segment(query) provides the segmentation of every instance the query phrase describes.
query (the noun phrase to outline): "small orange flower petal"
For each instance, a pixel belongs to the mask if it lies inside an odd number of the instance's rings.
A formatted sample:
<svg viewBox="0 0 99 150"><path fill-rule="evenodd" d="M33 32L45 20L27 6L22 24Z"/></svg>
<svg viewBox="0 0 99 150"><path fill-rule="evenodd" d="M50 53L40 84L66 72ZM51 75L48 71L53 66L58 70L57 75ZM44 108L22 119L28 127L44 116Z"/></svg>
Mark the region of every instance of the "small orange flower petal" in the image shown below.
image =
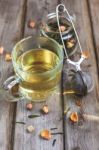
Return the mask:
<svg viewBox="0 0 99 150"><path fill-rule="evenodd" d="M5 60L7 61L11 61L11 59L12 61L11 54L7 53L5 56Z"/></svg>
<svg viewBox="0 0 99 150"><path fill-rule="evenodd" d="M28 24L28 25L30 28L34 28L36 24L35 21L31 20L30 20Z"/></svg>
<svg viewBox="0 0 99 150"><path fill-rule="evenodd" d="M62 25L61 27L60 25L60 31L63 32L66 30L66 27Z"/></svg>
<svg viewBox="0 0 99 150"><path fill-rule="evenodd" d="M49 130L43 130L43 132L42 130L40 134L41 138L48 140L49 140L53 137L52 136Z"/></svg>
<svg viewBox="0 0 99 150"><path fill-rule="evenodd" d="M42 109L43 113L47 114L49 111L49 109L47 105L44 105Z"/></svg>
<svg viewBox="0 0 99 150"><path fill-rule="evenodd" d="M83 57L87 58L91 55L90 54L88 50L84 50L82 53Z"/></svg>
<svg viewBox="0 0 99 150"><path fill-rule="evenodd" d="M27 103L26 106L27 110L32 110L33 108L33 104L31 103Z"/></svg>
<svg viewBox="0 0 99 150"><path fill-rule="evenodd" d="M72 112L70 116L70 119L71 121L76 123L77 121L78 123L79 118L78 117L78 113L76 112Z"/></svg>

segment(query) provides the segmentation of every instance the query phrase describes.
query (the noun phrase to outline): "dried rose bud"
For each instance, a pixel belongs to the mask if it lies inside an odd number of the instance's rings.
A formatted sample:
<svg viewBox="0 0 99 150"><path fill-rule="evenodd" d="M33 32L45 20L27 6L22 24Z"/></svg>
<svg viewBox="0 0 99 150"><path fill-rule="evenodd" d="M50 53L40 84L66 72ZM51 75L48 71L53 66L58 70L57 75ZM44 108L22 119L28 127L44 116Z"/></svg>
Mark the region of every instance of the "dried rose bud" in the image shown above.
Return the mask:
<svg viewBox="0 0 99 150"><path fill-rule="evenodd" d="M61 27L60 25L60 31L63 32L66 30L66 27L62 25Z"/></svg>
<svg viewBox="0 0 99 150"><path fill-rule="evenodd" d="M71 42L67 42L67 48L72 48L74 45L75 44Z"/></svg>
<svg viewBox="0 0 99 150"><path fill-rule="evenodd" d="M49 109L47 105L44 105L42 109L42 112L46 114L49 112Z"/></svg>
<svg viewBox="0 0 99 150"><path fill-rule="evenodd" d="M27 105L26 103L26 107L28 110L32 110L33 108L33 104L32 103L28 103Z"/></svg>
<svg viewBox="0 0 99 150"><path fill-rule="evenodd" d="M4 51L4 47L2 45L0 48L0 54L2 55Z"/></svg>
<svg viewBox="0 0 99 150"><path fill-rule="evenodd" d="M31 20L30 20L28 24L28 25L30 28L34 28L36 24L35 21Z"/></svg>
<svg viewBox="0 0 99 150"><path fill-rule="evenodd" d="M43 130L43 132L42 130L40 134L41 138L42 138L46 140L50 140L52 137L52 136L49 130Z"/></svg>
<svg viewBox="0 0 99 150"><path fill-rule="evenodd" d="M30 133L34 132L35 128L34 130L34 127L31 125L27 127L27 131Z"/></svg>
<svg viewBox="0 0 99 150"><path fill-rule="evenodd" d="M72 112L70 116L70 120L75 123L78 122L79 118L78 120L78 113L76 112Z"/></svg>
<svg viewBox="0 0 99 150"><path fill-rule="evenodd" d="M82 53L83 57L87 58L91 55L90 54L88 50L84 50Z"/></svg>
<svg viewBox="0 0 99 150"><path fill-rule="evenodd" d="M5 60L7 61L11 61L11 59L12 61L11 54L7 53L5 56Z"/></svg>

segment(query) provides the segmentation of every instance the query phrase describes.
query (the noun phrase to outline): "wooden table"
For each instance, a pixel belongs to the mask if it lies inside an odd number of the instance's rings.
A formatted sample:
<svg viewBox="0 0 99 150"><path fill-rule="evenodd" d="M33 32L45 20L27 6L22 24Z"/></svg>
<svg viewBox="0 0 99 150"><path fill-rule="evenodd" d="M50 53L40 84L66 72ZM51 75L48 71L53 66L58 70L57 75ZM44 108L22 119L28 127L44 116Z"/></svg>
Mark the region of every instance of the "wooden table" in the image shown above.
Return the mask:
<svg viewBox="0 0 99 150"><path fill-rule="evenodd" d="M25 101L20 101L16 103L9 103L5 101L5 93L0 93L0 150L62 150L99 150L99 96L99 75L98 77L99 69L99 26L99 15L98 17L99 9L99 0L64 0L64 2L70 13L70 14L74 14L77 16L76 25L83 49L89 49L91 56L85 63L83 68L89 70L92 74L94 81L95 86L93 91L81 100L82 104L80 107L75 104L75 98L66 95L58 94L53 94L47 101L50 111L50 113L34 119L29 119L28 116L30 114L40 113L40 109L45 103L34 104L33 107L34 107L32 111L27 111L25 107L27 102ZM35 29L31 29L27 27L27 24L30 19L37 20L41 19L44 12L45 13L52 12L60 1L61 0L0 0L0 46L4 46L4 47L7 52L11 52L14 45L18 41L22 38L35 33ZM12 74L12 66L11 62L5 62L3 54L0 58L0 80L1 86L6 79ZM71 112L76 111L81 111L85 116L81 123L72 124L67 116L63 118L63 114L65 107L70 108ZM39 137L40 130L46 129L50 130L51 128L57 128L57 130L51 130L52 133L60 132L64 134L53 135L52 139L49 141L44 140ZM63 83L59 88L60 93L64 91L66 74L66 68L67 66L65 62L63 71L62 82ZM26 127L29 125L33 125L35 127L35 131L32 135L26 132ZM15 122L22 121L26 123L25 125L19 124ZM53 140L56 139L55 145L53 147Z"/></svg>

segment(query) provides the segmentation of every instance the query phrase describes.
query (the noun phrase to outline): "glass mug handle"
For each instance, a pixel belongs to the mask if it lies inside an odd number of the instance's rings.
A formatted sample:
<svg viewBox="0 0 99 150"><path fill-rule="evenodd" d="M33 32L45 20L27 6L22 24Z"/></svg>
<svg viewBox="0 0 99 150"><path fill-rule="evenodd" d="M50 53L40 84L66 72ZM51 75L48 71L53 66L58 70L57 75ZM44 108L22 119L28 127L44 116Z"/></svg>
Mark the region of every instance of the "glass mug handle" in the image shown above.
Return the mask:
<svg viewBox="0 0 99 150"><path fill-rule="evenodd" d="M6 101L12 102L16 102L23 99L24 97L19 94L17 90L17 96L13 96L13 93L12 95L11 91L16 85L20 83L21 80L19 80L21 79L15 76L12 76L10 77L3 83L3 87L6 92L7 97L8 95L8 100Z"/></svg>

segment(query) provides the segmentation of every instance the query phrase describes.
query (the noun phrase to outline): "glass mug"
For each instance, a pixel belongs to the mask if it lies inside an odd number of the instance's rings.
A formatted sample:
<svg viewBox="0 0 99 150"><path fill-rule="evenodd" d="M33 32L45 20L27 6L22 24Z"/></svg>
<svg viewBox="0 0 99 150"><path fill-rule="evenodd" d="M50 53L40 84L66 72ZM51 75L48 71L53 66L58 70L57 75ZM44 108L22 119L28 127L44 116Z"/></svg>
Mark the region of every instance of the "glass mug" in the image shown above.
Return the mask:
<svg viewBox="0 0 99 150"><path fill-rule="evenodd" d="M36 37L32 36L34 37L28 37L24 39L23 39L16 44L12 52L12 61L15 73L15 76L12 76L5 81L4 83L4 87L7 91L8 95L10 95L10 99L9 100L13 102L13 101L17 101L20 99L25 98L32 101L39 102L44 101L56 88L59 82L61 77L61 73L63 64L63 51L61 47L57 42L50 38L44 37Z"/></svg>
<svg viewBox="0 0 99 150"><path fill-rule="evenodd" d="M70 56L74 54L76 52L77 48L77 41L75 33L73 28L68 17L67 18L64 14L60 14L59 16L60 28L62 33L63 41L64 39L64 44L67 50L68 55ZM55 40L62 46L62 44L59 31L58 26L56 15L56 13L52 13L48 14L46 17L45 16L41 25L41 35L44 35L42 36L53 38ZM73 21L74 23L76 20L75 16L71 16L71 18Z"/></svg>

